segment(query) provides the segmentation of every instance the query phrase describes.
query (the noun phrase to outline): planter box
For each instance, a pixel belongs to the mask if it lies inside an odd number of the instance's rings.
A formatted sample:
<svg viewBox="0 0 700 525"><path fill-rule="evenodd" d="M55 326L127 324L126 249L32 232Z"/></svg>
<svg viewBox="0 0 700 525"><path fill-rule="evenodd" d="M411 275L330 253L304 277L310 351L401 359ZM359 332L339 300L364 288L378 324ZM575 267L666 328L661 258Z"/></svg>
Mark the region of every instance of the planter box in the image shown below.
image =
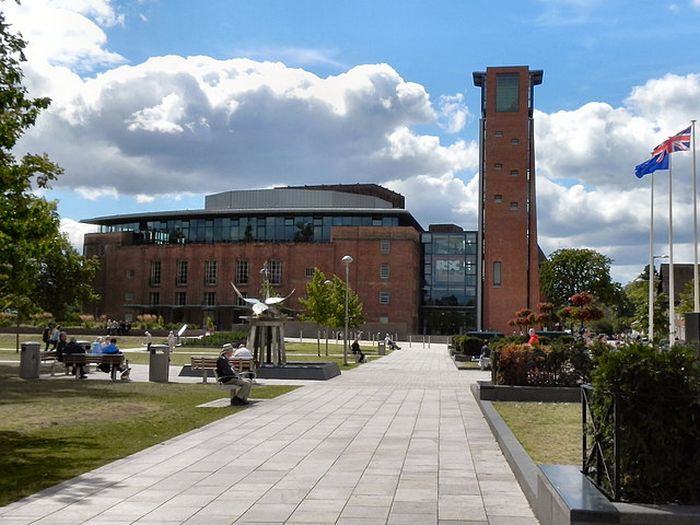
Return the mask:
<svg viewBox="0 0 700 525"><path fill-rule="evenodd" d="M478 381L479 389L479 399L491 401L512 401L535 402L580 402L581 398L580 387L548 387L526 386L494 385L490 382Z"/></svg>

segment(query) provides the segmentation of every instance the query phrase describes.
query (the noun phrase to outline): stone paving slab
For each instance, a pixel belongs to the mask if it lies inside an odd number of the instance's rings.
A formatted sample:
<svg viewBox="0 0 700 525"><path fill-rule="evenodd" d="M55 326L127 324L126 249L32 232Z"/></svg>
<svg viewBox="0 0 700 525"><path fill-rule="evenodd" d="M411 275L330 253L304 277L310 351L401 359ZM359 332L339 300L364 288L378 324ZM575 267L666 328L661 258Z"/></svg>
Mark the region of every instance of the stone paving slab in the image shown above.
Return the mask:
<svg viewBox="0 0 700 525"><path fill-rule="evenodd" d="M468 388L474 381L488 379L488 373L456 370L444 345L433 344L430 348L407 348L323 382L304 382L304 387L276 399L260 401L233 415L1 508L0 523L14 525L61 523L165 525L175 524L202 525L234 524L435 525L485 524L496 525L531 525L537 522ZM136 366L131 374L138 380L146 371Z"/></svg>

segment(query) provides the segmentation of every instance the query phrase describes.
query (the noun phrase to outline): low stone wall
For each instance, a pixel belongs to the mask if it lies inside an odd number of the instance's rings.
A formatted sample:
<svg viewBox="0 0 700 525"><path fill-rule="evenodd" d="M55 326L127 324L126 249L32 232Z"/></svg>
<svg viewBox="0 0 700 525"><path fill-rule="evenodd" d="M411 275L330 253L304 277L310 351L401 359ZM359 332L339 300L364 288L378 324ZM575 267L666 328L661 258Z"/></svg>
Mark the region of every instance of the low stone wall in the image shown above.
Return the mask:
<svg viewBox="0 0 700 525"><path fill-rule="evenodd" d="M700 525L700 507L694 506L662 505L647 505L611 502L581 473L578 465L536 465L527 453L489 401L481 398L480 385L472 385L472 392L503 453L541 525L613 525L626 524L649 525Z"/></svg>

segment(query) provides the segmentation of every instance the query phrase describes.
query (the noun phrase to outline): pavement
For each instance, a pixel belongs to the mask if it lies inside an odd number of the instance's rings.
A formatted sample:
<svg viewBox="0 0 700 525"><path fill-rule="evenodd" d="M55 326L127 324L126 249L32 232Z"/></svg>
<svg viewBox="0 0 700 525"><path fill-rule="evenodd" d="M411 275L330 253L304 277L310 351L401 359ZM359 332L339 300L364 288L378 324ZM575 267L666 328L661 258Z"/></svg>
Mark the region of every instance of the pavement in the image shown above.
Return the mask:
<svg viewBox="0 0 700 525"><path fill-rule="evenodd" d="M538 523L468 388L477 380L488 379L488 372L456 370L445 345L433 344L427 348L404 345L402 349L324 382L258 380L264 383L303 383L304 387L271 400L260 400L228 417L82 475L0 509L0 525L50 524L169 525L291 524L382 525L532 525ZM132 380L147 380L147 366L133 366ZM197 378L181 378L171 372L171 381L197 381Z"/></svg>

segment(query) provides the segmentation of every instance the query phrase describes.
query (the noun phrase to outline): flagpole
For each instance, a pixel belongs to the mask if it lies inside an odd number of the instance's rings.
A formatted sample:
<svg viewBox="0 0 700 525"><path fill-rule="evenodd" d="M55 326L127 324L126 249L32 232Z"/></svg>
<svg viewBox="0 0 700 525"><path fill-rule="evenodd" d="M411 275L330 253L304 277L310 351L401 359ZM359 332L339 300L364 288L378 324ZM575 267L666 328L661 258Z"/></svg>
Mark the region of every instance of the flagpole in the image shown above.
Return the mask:
<svg viewBox="0 0 700 525"><path fill-rule="evenodd" d="M649 248L649 282L648 299L649 303L648 314L648 332L649 342L652 343L654 335L654 171L651 174L651 187L650 210L650 225Z"/></svg>
<svg viewBox="0 0 700 525"><path fill-rule="evenodd" d="M672 155L668 152L669 158L669 232L669 276L668 280L669 286L669 345L671 348L674 344L675 338L675 301L674 278L673 240L672 211L672 179Z"/></svg>
<svg viewBox="0 0 700 525"><path fill-rule="evenodd" d="M693 261L694 291L694 312L700 312L700 288L698 274L698 232L697 209L697 188L696 165L695 134L695 126L696 120L691 120L692 160L692 175L693 197L693 204L694 236L693 251L694 257Z"/></svg>

